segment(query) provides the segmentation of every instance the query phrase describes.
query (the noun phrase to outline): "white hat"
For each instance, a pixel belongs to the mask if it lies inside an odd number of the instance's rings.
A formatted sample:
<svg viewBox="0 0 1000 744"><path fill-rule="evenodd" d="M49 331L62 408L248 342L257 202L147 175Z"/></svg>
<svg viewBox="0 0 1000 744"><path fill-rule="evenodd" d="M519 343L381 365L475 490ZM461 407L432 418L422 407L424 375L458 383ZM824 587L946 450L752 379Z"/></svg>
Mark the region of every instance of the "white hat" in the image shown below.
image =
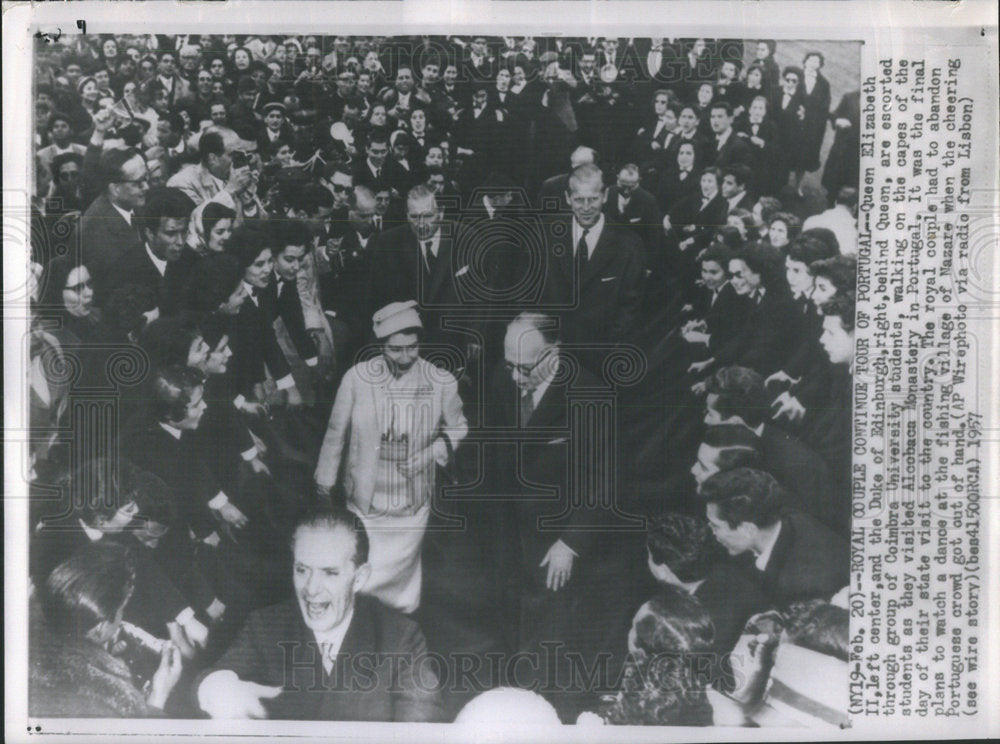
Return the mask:
<svg viewBox="0 0 1000 744"><path fill-rule="evenodd" d="M414 300L391 303L377 311L373 316L373 330L377 339L384 339L402 330L413 328L423 328L418 311L416 309L418 303Z"/></svg>

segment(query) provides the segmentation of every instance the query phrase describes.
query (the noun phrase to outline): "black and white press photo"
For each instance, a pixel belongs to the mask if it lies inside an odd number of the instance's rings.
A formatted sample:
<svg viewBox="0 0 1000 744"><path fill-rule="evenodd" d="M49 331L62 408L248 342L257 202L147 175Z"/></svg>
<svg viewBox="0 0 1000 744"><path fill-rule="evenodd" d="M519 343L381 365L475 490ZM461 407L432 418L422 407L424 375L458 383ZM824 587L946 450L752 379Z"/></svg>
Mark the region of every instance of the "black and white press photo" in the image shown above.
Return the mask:
<svg viewBox="0 0 1000 744"><path fill-rule="evenodd" d="M160 33L157 24L36 34L31 55L30 301L25 376L29 390L27 710L33 719L228 719L455 724L452 730L503 731L508 727L721 726L837 730L848 727L852 426L857 285L862 43L857 40L739 37L655 25L656 37L468 33L424 36L341 34L333 24L275 35L262 18L258 34L200 25L198 33Z"/></svg>

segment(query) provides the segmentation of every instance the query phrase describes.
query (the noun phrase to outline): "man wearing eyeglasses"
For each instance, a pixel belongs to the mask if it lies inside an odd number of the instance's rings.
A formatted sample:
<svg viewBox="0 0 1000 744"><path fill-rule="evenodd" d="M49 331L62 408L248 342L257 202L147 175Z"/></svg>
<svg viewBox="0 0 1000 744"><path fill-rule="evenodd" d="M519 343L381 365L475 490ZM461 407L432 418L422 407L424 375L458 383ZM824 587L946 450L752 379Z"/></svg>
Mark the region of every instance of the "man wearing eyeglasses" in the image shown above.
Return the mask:
<svg viewBox="0 0 1000 744"><path fill-rule="evenodd" d="M81 245L83 261L90 270L95 284L95 304L100 307L106 295L104 288L112 269L129 251L143 247L134 218L136 210L144 206L149 187L146 163L140 153L135 149L101 151L105 134L115 119L111 111L102 111L95 119L95 127L85 159L98 158L98 167L106 186L83 214L80 225ZM89 195L84 190L83 199L86 204Z"/></svg>
<svg viewBox="0 0 1000 744"><path fill-rule="evenodd" d="M570 721L597 696L585 683L573 680L573 665L581 662L593 671L601 663L613 678L623 658L634 574L627 561L642 565L628 549L628 534L607 529L607 511L600 508L604 483L588 474L613 471L613 462L599 462L612 454L603 444L613 420L584 420L593 409L594 393L608 387L572 360L573 348L563 349L557 317L536 312L522 312L508 326L503 345L504 367L494 378L484 409L486 431L504 434L483 447L487 489L481 535L492 565L490 572L504 646L508 652L528 654L533 664L524 664L506 684L529 684L535 680L566 721Z"/></svg>

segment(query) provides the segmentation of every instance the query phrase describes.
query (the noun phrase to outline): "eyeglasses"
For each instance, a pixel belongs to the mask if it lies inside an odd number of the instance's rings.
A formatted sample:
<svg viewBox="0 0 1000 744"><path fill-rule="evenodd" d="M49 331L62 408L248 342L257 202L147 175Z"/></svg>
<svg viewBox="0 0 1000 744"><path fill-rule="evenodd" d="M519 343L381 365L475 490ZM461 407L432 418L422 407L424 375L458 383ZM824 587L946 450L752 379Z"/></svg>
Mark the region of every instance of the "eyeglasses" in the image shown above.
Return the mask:
<svg viewBox="0 0 1000 744"><path fill-rule="evenodd" d="M509 375L516 370L521 376L526 377L530 376L535 369L548 357L551 347L542 351L542 352L533 364L529 365L521 364L514 364L510 362L504 362L504 368Z"/></svg>
<svg viewBox="0 0 1000 744"><path fill-rule="evenodd" d="M90 280L85 281L74 285L64 287L66 291L70 291L78 294L87 289L92 289L92 284Z"/></svg>
<svg viewBox="0 0 1000 744"><path fill-rule="evenodd" d="M149 185L149 179L148 175L138 179L122 179L116 182L122 184L128 184Z"/></svg>
<svg viewBox="0 0 1000 744"><path fill-rule="evenodd" d="M415 351L419 348L419 344L411 344L407 345L387 345L385 348L387 352L396 354L407 353L411 353Z"/></svg>
<svg viewBox="0 0 1000 744"><path fill-rule="evenodd" d="M333 183L332 187L335 193L353 193L354 189L350 186L346 186L341 184Z"/></svg>

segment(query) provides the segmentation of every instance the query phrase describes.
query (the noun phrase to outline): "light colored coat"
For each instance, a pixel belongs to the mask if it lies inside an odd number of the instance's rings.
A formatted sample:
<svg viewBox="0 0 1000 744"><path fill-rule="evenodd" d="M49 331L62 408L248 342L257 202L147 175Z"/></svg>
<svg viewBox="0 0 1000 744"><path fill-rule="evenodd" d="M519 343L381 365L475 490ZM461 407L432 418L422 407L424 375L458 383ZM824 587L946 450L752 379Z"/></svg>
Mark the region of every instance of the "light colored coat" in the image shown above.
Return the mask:
<svg viewBox="0 0 1000 744"><path fill-rule="evenodd" d="M394 424L396 432L408 434L410 455L433 446L440 434L448 438L452 451L469 432L455 378L449 373L423 359L418 359L408 371L397 380L392 376L383 357L379 356L356 364L345 375L339 388L319 457L314 479L320 487L329 488L336 484L344 448L348 447L343 483L347 499L362 512L392 510L399 494L386 493L378 486L382 437ZM411 490L411 501L404 500L400 513L411 513L427 501L433 493L435 482L434 462L444 465L447 460L447 449L442 459L439 446L434 458L428 458L427 467L411 478L409 484L400 476L393 481Z"/></svg>

